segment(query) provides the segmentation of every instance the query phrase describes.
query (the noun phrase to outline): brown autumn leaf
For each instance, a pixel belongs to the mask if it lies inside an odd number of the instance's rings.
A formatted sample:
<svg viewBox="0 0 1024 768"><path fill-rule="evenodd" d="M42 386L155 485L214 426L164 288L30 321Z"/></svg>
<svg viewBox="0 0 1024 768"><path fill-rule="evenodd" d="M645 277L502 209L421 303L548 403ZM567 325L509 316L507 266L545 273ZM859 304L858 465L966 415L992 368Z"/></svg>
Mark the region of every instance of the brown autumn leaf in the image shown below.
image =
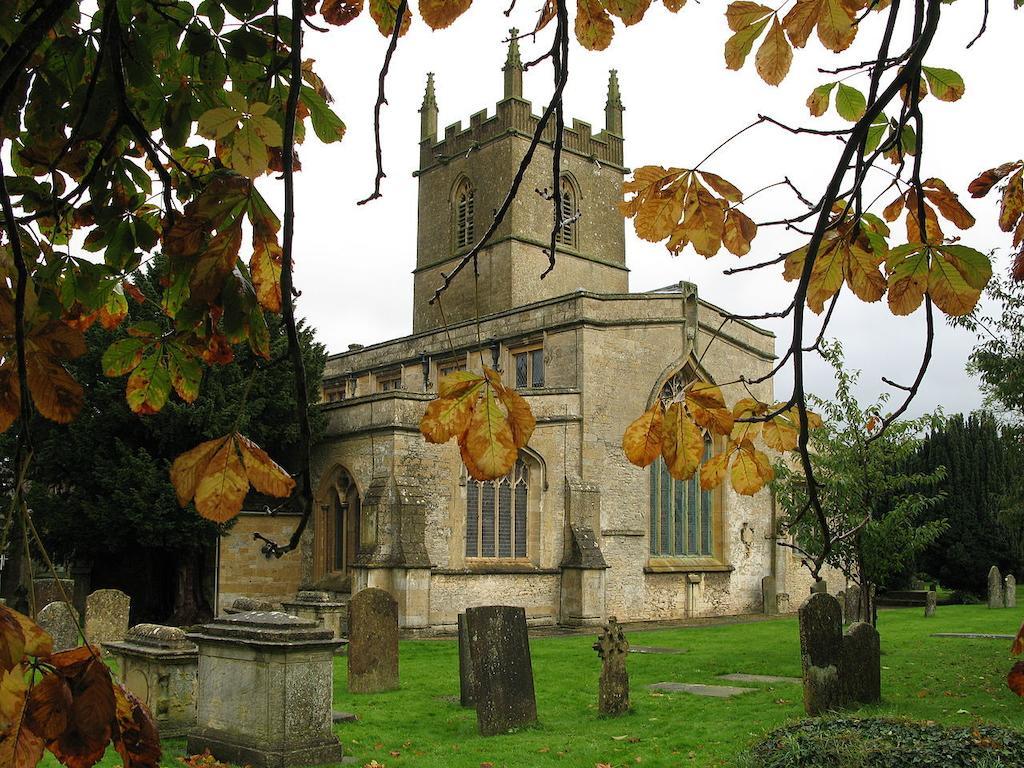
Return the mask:
<svg viewBox="0 0 1024 768"><path fill-rule="evenodd" d="M16 617L15 612L0 603L0 670L6 671L15 668L23 660L25 653L25 637L20 623Z"/></svg>
<svg viewBox="0 0 1024 768"><path fill-rule="evenodd" d="M23 670L19 668L6 671L0 679L0 765L12 768L34 768L43 757L44 741L26 724L26 699L28 687Z"/></svg>
<svg viewBox="0 0 1024 768"><path fill-rule="evenodd" d="M662 406L660 400L656 400L648 410L628 426L623 435L622 448L628 460L633 464L640 467L646 467L661 455L662 449L663 423L664 418Z"/></svg>
<svg viewBox="0 0 1024 768"><path fill-rule="evenodd" d="M694 422L699 426L714 434L725 436L731 433L734 423L734 418L731 411L726 405L724 397L719 387L702 381L693 381L685 387L684 394L686 407Z"/></svg>
<svg viewBox="0 0 1024 768"><path fill-rule="evenodd" d="M279 498L286 498L290 496L295 486L295 480L262 449L252 441L240 434L236 434L235 439L238 446L249 482L255 490L261 493Z"/></svg>
<svg viewBox="0 0 1024 768"><path fill-rule="evenodd" d="M426 23L434 30L442 29L449 26L470 7L472 0L420 0L419 5L420 13Z"/></svg>
<svg viewBox="0 0 1024 768"><path fill-rule="evenodd" d="M864 0L798 0L783 19L783 26L794 47L803 48L816 27L819 40L828 49L837 53L847 49L856 37L858 27L855 22L856 14L865 4Z"/></svg>
<svg viewBox="0 0 1024 768"><path fill-rule="evenodd" d="M196 509L203 517L218 522L227 522L240 512L249 486L244 466L237 452L234 440L230 436L210 459L199 479L194 498Z"/></svg>
<svg viewBox="0 0 1024 768"><path fill-rule="evenodd" d="M1022 623L1011 648L1011 655L1015 656L1024 654L1024 623Z"/></svg>
<svg viewBox="0 0 1024 768"><path fill-rule="evenodd" d="M254 287L259 304L266 310L276 313L281 313L281 291L280 282L282 266L283 252L281 247L275 239L254 241L254 249L249 265Z"/></svg>
<svg viewBox="0 0 1024 768"><path fill-rule="evenodd" d="M575 34L581 46L587 49L596 51L605 50L611 43L614 33L614 26L608 11L599 0L577 0L577 11L575 21Z"/></svg>
<svg viewBox="0 0 1024 768"><path fill-rule="evenodd" d="M1009 688L1020 697L1024 697L1024 661L1018 661L1013 666L1007 676L1007 683Z"/></svg>
<svg viewBox="0 0 1024 768"><path fill-rule="evenodd" d="M662 436L662 454L670 475L677 480L688 480L700 465L704 450L704 441L703 434L684 409L683 402L674 402L666 409L663 421Z"/></svg>
<svg viewBox="0 0 1024 768"><path fill-rule="evenodd" d="M136 695L122 685L114 686L116 728L113 737L114 745L122 759L124 768L158 768L161 755L160 738L152 715Z"/></svg>
<svg viewBox="0 0 1024 768"><path fill-rule="evenodd" d="M11 609L6 609L20 626L24 640L24 653L29 656L40 657L51 655L53 649L53 640L49 633L27 616Z"/></svg>
<svg viewBox="0 0 1024 768"><path fill-rule="evenodd" d="M347 24L359 16L363 9L364 4L363 0L324 0L319 11L327 23L338 26Z"/></svg>
<svg viewBox="0 0 1024 768"><path fill-rule="evenodd" d="M975 198L985 197L994 185L1014 171L1024 166L1024 161L1007 162L995 168L989 169L983 172L968 185L968 192Z"/></svg>
<svg viewBox="0 0 1024 768"><path fill-rule="evenodd" d="M627 27L640 22L651 4L651 0L603 0L603 4L611 14L619 18Z"/></svg>
<svg viewBox="0 0 1024 768"><path fill-rule="evenodd" d="M743 256L749 253L753 240L757 233L757 226L748 216L737 208L731 207L726 211L724 225L724 229L722 241L726 248L736 256Z"/></svg>
<svg viewBox="0 0 1024 768"><path fill-rule="evenodd" d="M755 66L758 73L767 84L774 86L779 85L788 73L792 62L793 52L777 16L775 16L768 32L761 44L755 57Z"/></svg>
<svg viewBox="0 0 1024 768"><path fill-rule="evenodd" d="M730 454L727 452L721 452L711 457L700 466L700 485L703 490L711 490L720 486L724 479L729 465Z"/></svg>
<svg viewBox="0 0 1024 768"><path fill-rule="evenodd" d="M73 700L71 690L63 675L56 673L46 675L33 685L28 698L26 712L26 723L31 730L45 740L56 739L67 727L70 720Z"/></svg>
<svg viewBox="0 0 1024 768"><path fill-rule="evenodd" d="M518 455L511 428L500 407L491 386L485 386L480 398L476 400L465 436L466 450L472 458L472 467L466 466L477 480L490 480L505 476L513 467Z"/></svg>
<svg viewBox="0 0 1024 768"><path fill-rule="evenodd" d="M369 11L381 34L386 37L390 37L394 31L397 18L397 12L400 4L399 0L369 0ZM403 16L398 36L404 36L408 30L411 22L411 10L407 7Z"/></svg>
<svg viewBox="0 0 1024 768"><path fill-rule="evenodd" d="M514 390L499 385L494 387L499 399L506 409L508 414L508 422L512 433L514 445L518 448L526 447L533 433L536 425L536 420L524 398Z"/></svg>

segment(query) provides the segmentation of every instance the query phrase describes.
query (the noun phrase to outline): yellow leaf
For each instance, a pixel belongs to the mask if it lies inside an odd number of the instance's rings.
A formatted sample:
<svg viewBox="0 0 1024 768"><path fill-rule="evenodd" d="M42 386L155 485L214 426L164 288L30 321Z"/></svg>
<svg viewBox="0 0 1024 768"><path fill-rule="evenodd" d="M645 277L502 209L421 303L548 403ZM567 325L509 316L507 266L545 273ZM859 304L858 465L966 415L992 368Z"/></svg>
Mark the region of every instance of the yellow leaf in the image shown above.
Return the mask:
<svg viewBox="0 0 1024 768"><path fill-rule="evenodd" d="M577 0L577 12L575 22L575 33L580 45L589 50L597 51L606 49L611 43L614 33L614 27L610 15L603 5L597 0Z"/></svg>
<svg viewBox="0 0 1024 768"><path fill-rule="evenodd" d="M281 309L281 293L280 280L282 265L283 252L276 240L262 240L254 242L254 250L249 265L254 287L259 304L268 311L280 313Z"/></svg>
<svg viewBox="0 0 1024 768"><path fill-rule="evenodd" d="M510 427L496 400L491 387L486 387L482 397L475 403L466 436L466 449L472 460L473 466L466 469L476 469L475 479L480 480L496 479L505 475L512 469L518 455Z"/></svg>
<svg viewBox="0 0 1024 768"><path fill-rule="evenodd" d="M714 256L720 249L724 232L724 207L721 201L710 194L695 178L691 180L691 190L688 194L689 200L684 218L680 225L684 235L697 252L706 257Z"/></svg>
<svg viewBox="0 0 1024 768"><path fill-rule="evenodd" d="M512 434L514 444L518 449L526 446L536 426L536 420L526 400L514 390L502 386L496 389L499 399L508 411L508 421Z"/></svg>
<svg viewBox="0 0 1024 768"><path fill-rule="evenodd" d="M472 0L420 0L419 5L420 13L426 23L434 30L442 29L449 26L470 7Z"/></svg>
<svg viewBox="0 0 1024 768"><path fill-rule="evenodd" d="M236 434L236 439L248 480L254 489L258 492L279 498L286 498L290 496L295 486L295 480L261 448L243 435Z"/></svg>
<svg viewBox="0 0 1024 768"><path fill-rule="evenodd" d="M741 203L743 198L741 191L735 186L719 175L705 171L699 171L701 178L716 192L723 198L733 203Z"/></svg>
<svg viewBox="0 0 1024 768"><path fill-rule="evenodd" d="M939 254L933 253L928 279L928 291L937 308L950 316L959 317L969 314L973 310L981 295L981 291L970 286L951 262Z"/></svg>
<svg viewBox="0 0 1024 768"><path fill-rule="evenodd" d="M662 455L665 460L670 475L677 480L686 480L692 476L700 464L704 449L704 439L700 430L685 412L682 403L676 402L667 407L664 418L662 441Z"/></svg>
<svg viewBox="0 0 1024 768"><path fill-rule="evenodd" d="M483 379L474 375L474 380L464 380L458 388L452 382L447 389L451 394L430 402L420 424L420 430L429 443L443 443L464 433L469 426L474 406L478 400L479 391L483 384Z"/></svg>
<svg viewBox="0 0 1024 768"><path fill-rule="evenodd" d="M929 276L928 247L914 244L892 250L891 262L887 264L888 278L888 302L890 310L894 315L908 315L919 307L923 300L924 293L928 286Z"/></svg>
<svg viewBox="0 0 1024 768"><path fill-rule="evenodd" d="M604 4L608 11L622 20L625 25L628 26L638 23L644 16L651 3L651 0L604 0Z"/></svg>
<svg viewBox="0 0 1024 768"><path fill-rule="evenodd" d="M733 32L738 31L773 13L772 9L764 5L746 0L738 0L729 4L726 11L726 16L729 27Z"/></svg>
<svg viewBox="0 0 1024 768"><path fill-rule="evenodd" d="M693 382L685 389L685 402L689 412L697 424L715 434L722 435L730 435L734 424L734 419L730 410L726 408L724 398L719 388L713 385L702 382Z"/></svg>
<svg viewBox="0 0 1024 768"><path fill-rule="evenodd" d="M815 313L820 314L824 311L824 303L837 293L843 283L844 275L844 254L843 243L836 237L822 244L812 270L807 293L807 304Z"/></svg>
<svg viewBox="0 0 1024 768"><path fill-rule="evenodd" d="M761 458L756 454L765 455L751 447L741 447L736 453L732 466L731 481L733 489L739 494L750 496L762 489L767 482L765 464L767 457ZM770 463L767 468L770 472Z"/></svg>
<svg viewBox="0 0 1024 768"><path fill-rule="evenodd" d="M770 85L776 86L784 79L790 68L793 56L792 50L776 15L770 29L759 48L755 58L755 66L758 73L764 81Z"/></svg>
<svg viewBox="0 0 1024 768"><path fill-rule="evenodd" d="M781 414L763 424L762 433L765 444L776 451L785 452L796 448L798 440L798 429L785 415Z"/></svg>
<svg viewBox="0 0 1024 768"><path fill-rule="evenodd" d="M737 256L746 255L750 250L752 242L757 233L756 224L745 214L736 208L731 208L726 212L724 224L723 243L730 252Z"/></svg>
<svg viewBox="0 0 1024 768"><path fill-rule="evenodd" d="M458 396L474 385L483 384L484 378L478 374L465 370L459 370L443 375L438 382L438 396L442 398Z"/></svg>
<svg viewBox="0 0 1024 768"><path fill-rule="evenodd" d="M723 482L729 462L729 452L723 452L713 456L701 465L700 470L700 485L703 490L710 490L719 486Z"/></svg>
<svg viewBox="0 0 1024 768"><path fill-rule="evenodd" d="M751 24L736 31L726 42L724 52L727 67L732 70L737 70L741 69L755 42L768 24L769 18L767 17L762 20Z"/></svg>
<svg viewBox="0 0 1024 768"><path fill-rule="evenodd" d="M53 641L51 636L30 618L12 609L8 609L9 613L20 625L25 642L24 653L37 657L42 657L51 654L53 650Z"/></svg>
<svg viewBox="0 0 1024 768"><path fill-rule="evenodd" d="M58 360L42 351L28 356L26 361L27 381L35 405L41 415L57 423L66 424L73 420L80 410L84 401L84 391Z"/></svg>
<svg viewBox="0 0 1024 768"><path fill-rule="evenodd" d="M226 522L234 517L241 511L249 485L244 466L237 452L234 439L230 435L209 461L198 482L195 495L195 506L200 515L215 522Z"/></svg>
<svg viewBox="0 0 1024 768"><path fill-rule="evenodd" d="M645 467L651 463L661 454L662 446L663 422L663 413L660 401L656 401L646 412L628 426L623 436L622 447L627 459L636 466Z"/></svg>
<svg viewBox="0 0 1024 768"><path fill-rule="evenodd" d="M943 181L937 178L926 179L922 184L926 198L936 206L943 217L961 229L967 229L975 225L975 218L959 201L958 196L949 189Z"/></svg>
<svg viewBox="0 0 1024 768"><path fill-rule="evenodd" d="M887 285L886 280L880 269L885 256L866 249L855 243L847 251L847 257L844 270L847 283L856 296L865 302L874 302L879 300L885 292Z"/></svg>
<svg viewBox="0 0 1024 768"><path fill-rule="evenodd" d="M207 465L214 454L224 443L229 437L222 437L204 442L177 457L172 464L170 471L170 476L180 506L185 507L195 495L199 479L204 473Z"/></svg>

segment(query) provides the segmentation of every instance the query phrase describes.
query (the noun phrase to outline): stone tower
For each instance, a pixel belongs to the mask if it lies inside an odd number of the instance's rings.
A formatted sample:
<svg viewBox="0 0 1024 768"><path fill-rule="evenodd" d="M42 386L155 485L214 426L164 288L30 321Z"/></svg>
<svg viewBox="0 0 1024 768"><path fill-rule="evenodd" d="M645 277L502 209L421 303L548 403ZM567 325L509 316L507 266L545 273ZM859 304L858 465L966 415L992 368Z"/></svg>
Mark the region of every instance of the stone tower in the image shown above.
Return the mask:
<svg viewBox="0 0 1024 768"><path fill-rule="evenodd" d="M561 163L564 228L557 247L557 266L544 280L538 279L548 264L547 252L553 222L552 203L541 193L551 193L554 125L552 120L526 174L516 200L479 259L479 277L475 279L471 266L458 275L440 300L446 321L453 323L506 310L580 289L601 293L624 293L629 290L624 248L625 222L616 205L622 198L623 166L622 105L615 71L610 72L604 129L594 135L590 124L575 119L565 127ZM504 95L490 118L484 110L472 115L468 129L456 122L438 138L438 111L433 74L429 74L421 110L418 219L417 260L414 275L413 333L436 329L443 324L440 310L429 303L446 272L484 235L506 195L540 119L522 95L523 71L515 29L512 33L503 70Z"/></svg>

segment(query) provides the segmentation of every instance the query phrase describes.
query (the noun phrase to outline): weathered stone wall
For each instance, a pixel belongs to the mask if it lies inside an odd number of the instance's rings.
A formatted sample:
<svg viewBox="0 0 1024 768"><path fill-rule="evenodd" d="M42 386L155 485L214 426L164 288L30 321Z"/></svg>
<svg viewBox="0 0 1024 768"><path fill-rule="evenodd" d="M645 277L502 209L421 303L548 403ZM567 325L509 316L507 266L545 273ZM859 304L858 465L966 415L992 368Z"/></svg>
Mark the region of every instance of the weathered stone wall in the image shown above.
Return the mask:
<svg viewBox="0 0 1024 768"><path fill-rule="evenodd" d="M499 604L525 607L528 624L549 625L558 623L559 573L542 573L528 574L486 574L482 575L434 574L431 583L431 624L434 628L455 630L458 614L470 607Z"/></svg>
<svg viewBox="0 0 1024 768"><path fill-rule="evenodd" d="M299 518L293 515L270 516L262 513L242 512L227 535L220 539L217 608L218 613L229 607L237 597L251 597L275 603L293 599L300 586L308 580L308 563L305 557L305 548L278 558L266 558L260 553L261 542L253 539L253 533L257 532L279 543L288 542ZM303 539L308 539L313 535L310 528Z"/></svg>

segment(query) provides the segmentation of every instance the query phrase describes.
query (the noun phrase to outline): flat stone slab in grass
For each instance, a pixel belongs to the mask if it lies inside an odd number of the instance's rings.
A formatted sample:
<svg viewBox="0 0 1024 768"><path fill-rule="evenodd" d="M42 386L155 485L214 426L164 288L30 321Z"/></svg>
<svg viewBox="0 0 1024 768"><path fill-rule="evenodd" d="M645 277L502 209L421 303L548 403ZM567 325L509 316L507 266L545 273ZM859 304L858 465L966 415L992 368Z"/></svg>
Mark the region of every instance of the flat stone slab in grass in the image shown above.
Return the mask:
<svg viewBox="0 0 1024 768"><path fill-rule="evenodd" d="M802 678L781 676L738 673L718 675L720 679L738 682L761 683L781 683L802 684Z"/></svg>
<svg viewBox="0 0 1024 768"><path fill-rule="evenodd" d="M680 654L687 653L687 650L677 648L653 646L631 646L629 649L629 653L645 654Z"/></svg>
<svg viewBox="0 0 1024 768"><path fill-rule="evenodd" d="M672 682L660 682L646 686L651 690L670 692L684 692L702 696L718 698L727 698L758 690L754 688L697 684L688 684Z"/></svg>
<svg viewBox="0 0 1024 768"><path fill-rule="evenodd" d="M1007 634L970 633L934 633L930 637L969 639L1013 640L1015 639L1015 635Z"/></svg>
<svg viewBox="0 0 1024 768"><path fill-rule="evenodd" d="M332 711L332 723L349 723L358 721L358 716L353 713L341 711Z"/></svg>

